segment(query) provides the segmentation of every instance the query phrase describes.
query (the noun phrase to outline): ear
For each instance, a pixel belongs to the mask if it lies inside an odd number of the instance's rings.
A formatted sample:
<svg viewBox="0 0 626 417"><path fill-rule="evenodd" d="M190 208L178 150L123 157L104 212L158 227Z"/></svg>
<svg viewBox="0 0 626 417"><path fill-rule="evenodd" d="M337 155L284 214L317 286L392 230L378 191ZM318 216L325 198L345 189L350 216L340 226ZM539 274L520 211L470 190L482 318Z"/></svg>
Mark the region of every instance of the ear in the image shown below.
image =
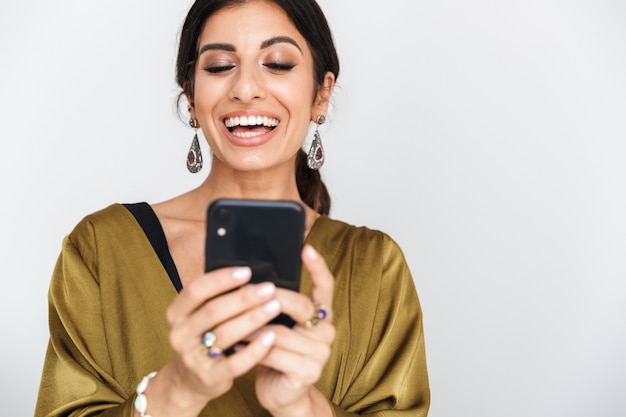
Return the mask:
<svg viewBox="0 0 626 417"><path fill-rule="evenodd" d="M184 94L187 100L188 104L189 117L194 119L195 120L197 119L195 110L194 101L191 92L190 88L190 84L188 82L184 82L183 84L183 88Z"/></svg>
<svg viewBox="0 0 626 417"><path fill-rule="evenodd" d="M326 72L324 77L323 84L319 87L313 104L311 118L312 121L316 122L318 117L321 115L327 116L330 99L335 83L335 75L331 72Z"/></svg>

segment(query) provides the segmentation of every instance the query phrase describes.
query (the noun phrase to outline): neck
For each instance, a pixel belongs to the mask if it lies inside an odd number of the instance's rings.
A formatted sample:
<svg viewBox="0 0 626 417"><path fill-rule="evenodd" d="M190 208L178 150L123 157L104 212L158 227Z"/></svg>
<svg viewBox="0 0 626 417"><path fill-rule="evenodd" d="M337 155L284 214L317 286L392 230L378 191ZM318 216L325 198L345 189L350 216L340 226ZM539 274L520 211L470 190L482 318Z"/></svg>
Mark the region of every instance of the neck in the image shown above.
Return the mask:
<svg viewBox="0 0 626 417"><path fill-rule="evenodd" d="M193 217L200 219L204 218L206 209L210 203L219 198L245 199L282 200L298 201L303 204L298 192L295 175L295 163L286 164L261 171L238 171L227 166L214 158L209 174L205 180L200 186L184 195L184 202L186 207L194 207L193 213L188 214Z"/></svg>
<svg viewBox="0 0 626 417"><path fill-rule="evenodd" d="M200 187L205 194L213 199L220 198L268 199L273 200L286 199L300 201L295 175L295 162L291 162L259 171L239 171L223 164L219 160L214 159L209 175Z"/></svg>

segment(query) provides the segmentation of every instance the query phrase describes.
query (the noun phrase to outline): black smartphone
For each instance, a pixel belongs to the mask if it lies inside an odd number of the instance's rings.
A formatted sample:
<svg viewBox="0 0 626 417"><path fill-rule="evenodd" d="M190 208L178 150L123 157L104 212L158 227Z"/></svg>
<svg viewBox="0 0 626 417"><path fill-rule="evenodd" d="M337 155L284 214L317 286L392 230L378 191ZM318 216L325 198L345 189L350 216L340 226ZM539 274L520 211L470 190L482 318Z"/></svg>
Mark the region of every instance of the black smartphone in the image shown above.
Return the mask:
<svg viewBox="0 0 626 417"><path fill-rule="evenodd" d="M305 213L302 205L294 201L283 201L232 199L218 199L209 206L207 216L207 228L205 252L205 270L209 272L215 269L230 266L249 266L252 271L251 283L272 282L278 287L286 288L298 292L300 285L301 259L300 255L304 240ZM291 327L296 323L288 315L282 314L271 321Z"/></svg>

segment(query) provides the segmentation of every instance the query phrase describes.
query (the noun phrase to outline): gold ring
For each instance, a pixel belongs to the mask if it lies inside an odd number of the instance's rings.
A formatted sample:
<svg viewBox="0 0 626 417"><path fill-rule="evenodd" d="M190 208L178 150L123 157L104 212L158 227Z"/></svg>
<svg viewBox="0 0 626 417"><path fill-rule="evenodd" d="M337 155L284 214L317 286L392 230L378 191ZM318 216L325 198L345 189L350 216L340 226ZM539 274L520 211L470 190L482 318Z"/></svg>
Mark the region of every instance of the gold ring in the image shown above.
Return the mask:
<svg viewBox="0 0 626 417"><path fill-rule="evenodd" d="M310 328L318 326L321 320L324 320L327 316L327 312L326 308L322 305L316 302L314 314L308 319L304 323L304 327Z"/></svg>

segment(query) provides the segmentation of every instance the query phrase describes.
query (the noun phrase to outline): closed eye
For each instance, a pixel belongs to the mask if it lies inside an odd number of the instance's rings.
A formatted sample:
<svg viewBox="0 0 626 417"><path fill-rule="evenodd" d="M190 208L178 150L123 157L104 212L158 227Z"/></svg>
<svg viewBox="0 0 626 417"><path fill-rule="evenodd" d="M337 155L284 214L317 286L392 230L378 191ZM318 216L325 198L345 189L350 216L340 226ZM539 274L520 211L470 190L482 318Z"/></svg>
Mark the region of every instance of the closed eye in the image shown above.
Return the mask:
<svg viewBox="0 0 626 417"><path fill-rule="evenodd" d="M295 67L296 66L292 64L274 63L270 63L266 64L263 65L269 69L278 72L285 72L289 71Z"/></svg>
<svg viewBox="0 0 626 417"><path fill-rule="evenodd" d="M236 66L232 65L226 65L222 66L210 66L205 68L205 71L212 74L216 74L228 71L234 68Z"/></svg>

